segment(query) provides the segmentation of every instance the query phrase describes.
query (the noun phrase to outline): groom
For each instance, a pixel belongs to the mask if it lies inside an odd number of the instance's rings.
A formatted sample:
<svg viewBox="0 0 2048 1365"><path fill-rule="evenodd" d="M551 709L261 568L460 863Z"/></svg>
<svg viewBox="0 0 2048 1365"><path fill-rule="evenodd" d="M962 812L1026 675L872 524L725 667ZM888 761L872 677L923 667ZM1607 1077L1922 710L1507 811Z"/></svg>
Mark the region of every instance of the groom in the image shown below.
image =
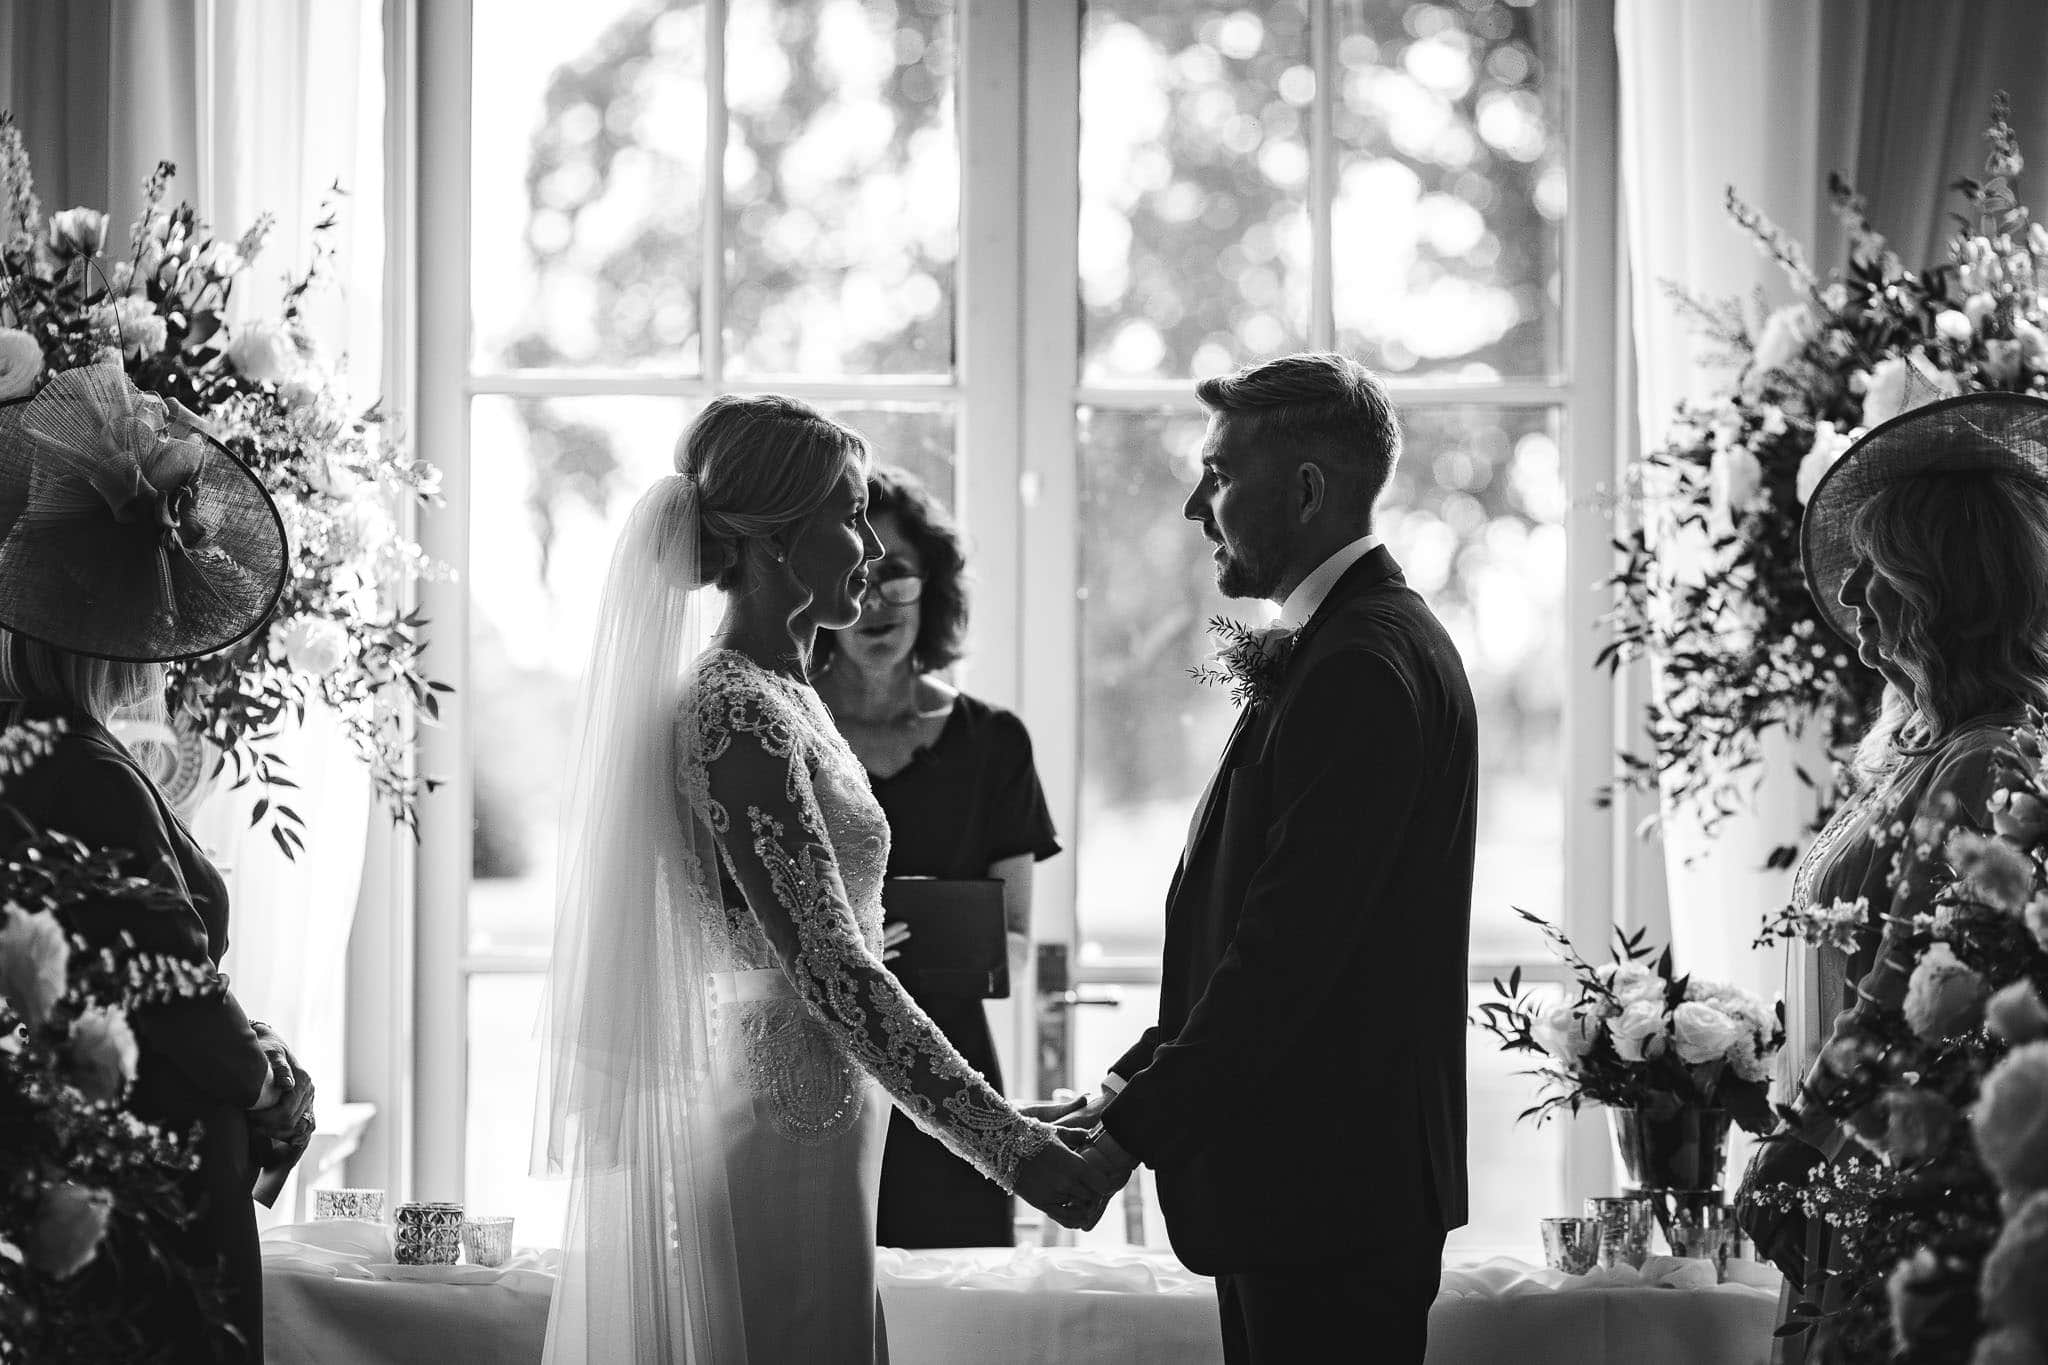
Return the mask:
<svg viewBox="0 0 2048 1365"><path fill-rule="evenodd" d="M1401 431L1385 390L1365 368L1338 354L1286 356L1197 386L1210 415L1199 483L1183 509L1211 543L1222 593L1277 603L1292 639L1258 679L1196 814L1167 898L1160 1018L1116 1064L1099 1097L1062 1121L1088 1130L1084 1151L1118 1178L1150 1164L1174 1250L1190 1269L1216 1276L1227 1362L1285 1362L1348 1358L1421 1363L1446 1232L1466 1222L1466 973L1477 785L1474 705L1455 645L1373 532L1373 507L1400 452Z"/></svg>

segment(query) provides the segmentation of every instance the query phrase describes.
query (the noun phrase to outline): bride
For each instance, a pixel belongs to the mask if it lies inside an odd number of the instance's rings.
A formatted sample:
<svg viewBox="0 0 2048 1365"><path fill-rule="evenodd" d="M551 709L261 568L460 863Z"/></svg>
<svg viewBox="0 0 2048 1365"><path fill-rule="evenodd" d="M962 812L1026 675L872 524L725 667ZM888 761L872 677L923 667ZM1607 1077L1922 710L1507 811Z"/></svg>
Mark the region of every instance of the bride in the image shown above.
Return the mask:
<svg viewBox="0 0 2048 1365"><path fill-rule="evenodd" d="M881 964L881 890L889 833L861 769L805 677L816 630L853 624L878 545L865 517L867 450L862 437L790 398L768 395L713 400L682 437L675 465L634 507L613 556L582 701L577 771L565 834L547 1018L548 1073L536 1135L536 1168L573 1177L564 1259L546 1336L548 1362L863 1362L887 1360L873 1273L876 1204L889 1101L989 1177L1069 1226L1090 1222L1110 1188L1037 1114L1015 1111L955 1051ZM726 594L723 621L702 649L703 585Z"/></svg>

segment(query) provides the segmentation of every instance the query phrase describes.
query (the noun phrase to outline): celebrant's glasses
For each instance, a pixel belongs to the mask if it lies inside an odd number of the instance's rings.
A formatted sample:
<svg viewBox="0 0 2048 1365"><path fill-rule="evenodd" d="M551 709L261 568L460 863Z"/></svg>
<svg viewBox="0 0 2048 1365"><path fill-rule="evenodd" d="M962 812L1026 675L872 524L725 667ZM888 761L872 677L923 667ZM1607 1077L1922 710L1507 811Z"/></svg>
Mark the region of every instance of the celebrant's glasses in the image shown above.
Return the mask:
<svg viewBox="0 0 2048 1365"><path fill-rule="evenodd" d="M925 579L922 574L905 572L871 579L866 586L863 596L876 598L891 605L905 605L918 601L921 597Z"/></svg>

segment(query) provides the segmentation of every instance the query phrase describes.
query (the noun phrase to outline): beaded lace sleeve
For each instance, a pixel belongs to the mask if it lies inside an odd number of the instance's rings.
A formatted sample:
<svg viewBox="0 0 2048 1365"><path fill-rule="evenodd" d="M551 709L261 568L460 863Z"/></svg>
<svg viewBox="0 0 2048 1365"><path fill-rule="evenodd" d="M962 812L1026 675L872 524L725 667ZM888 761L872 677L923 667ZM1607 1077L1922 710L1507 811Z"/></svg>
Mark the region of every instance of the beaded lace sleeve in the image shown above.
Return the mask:
<svg viewBox="0 0 2048 1365"><path fill-rule="evenodd" d="M713 704L697 706L694 738L708 777L705 807L726 864L799 995L859 1065L881 1083L903 1110L922 1128L1009 1192L1018 1166L1053 1140L1050 1126L1017 1114L960 1055L878 960L849 904L804 750L804 726L785 700L728 673Z"/></svg>

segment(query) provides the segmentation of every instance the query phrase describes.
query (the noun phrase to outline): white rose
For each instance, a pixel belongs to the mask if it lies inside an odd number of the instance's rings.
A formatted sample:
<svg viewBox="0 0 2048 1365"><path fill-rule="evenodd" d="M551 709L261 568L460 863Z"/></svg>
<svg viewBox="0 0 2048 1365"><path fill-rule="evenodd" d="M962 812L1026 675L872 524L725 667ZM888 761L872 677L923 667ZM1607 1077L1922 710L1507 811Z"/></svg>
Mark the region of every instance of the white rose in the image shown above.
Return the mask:
<svg viewBox="0 0 2048 1365"><path fill-rule="evenodd" d="M1886 357L1864 375L1864 399L1861 424L1866 428L1873 428L1899 414L1904 408L1907 367L1904 357L1895 355Z"/></svg>
<svg viewBox="0 0 2048 1365"><path fill-rule="evenodd" d="M1596 975L1623 1006L1642 1000L1661 1001L1665 987L1663 979L1650 967L1639 962L1605 964L1596 969Z"/></svg>
<svg viewBox="0 0 2048 1365"><path fill-rule="evenodd" d="M1696 1065L1725 1058L1744 1030L1727 1014L1713 1006L1697 1002L1684 1002L1672 1012L1674 1045L1681 1059L1689 1064Z"/></svg>
<svg viewBox="0 0 2048 1365"><path fill-rule="evenodd" d="M1653 1059L1663 1054L1666 1044L1666 1032L1669 1019L1660 1002L1652 999L1639 999L1628 1004L1619 1016L1608 1025L1617 1055L1625 1061L1638 1062Z"/></svg>
<svg viewBox="0 0 2048 1365"><path fill-rule="evenodd" d="M1945 309L1935 315L1934 323L1937 334L1945 340L1960 345L1969 343L1975 337L1975 327L1968 315L1955 309Z"/></svg>
<svg viewBox="0 0 2048 1365"><path fill-rule="evenodd" d="M1997 300L1990 293L1978 292L1972 294L1965 300L1963 311L1974 329L1982 327L1986 321L1996 313Z"/></svg>
<svg viewBox="0 0 2048 1365"><path fill-rule="evenodd" d="M71 1027L67 1072L76 1086L92 1099L112 1101L121 1099L135 1075L137 1044L123 1010L96 1006L83 1010Z"/></svg>
<svg viewBox="0 0 2048 1365"><path fill-rule="evenodd" d="M1573 1066L1590 1051L1596 1035L1597 1024L1582 1015L1569 1003L1560 1003L1545 1011L1536 1018L1531 1027L1532 1036L1554 1058L1568 1068Z"/></svg>
<svg viewBox="0 0 2048 1365"><path fill-rule="evenodd" d="M60 257L90 257L98 254L104 247L108 230L108 217L103 211L83 207L76 207L53 214L48 223L48 243Z"/></svg>
<svg viewBox="0 0 2048 1365"><path fill-rule="evenodd" d="M50 912L27 913L11 903L4 908L5 922L0 927L0 993L23 1019L32 1024L41 1023L55 1003L65 995L68 977L69 947L62 929Z"/></svg>
<svg viewBox="0 0 2048 1365"><path fill-rule="evenodd" d="M34 390L42 372L44 364L39 344L27 333L13 328L0 328L0 401L8 401L26 396Z"/></svg>
<svg viewBox="0 0 2048 1365"><path fill-rule="evenodd" d="M1817 333L1819 324L1806 304L1792 304L1780 308L1773 312L1766 321L1753 353L1752 373L1763 375L1782 368L1796 360Z"/></svg>
<svg viewBox="0 0 2048 1365"><path fill-rule="evenodd" d="M257 383L274 383L280 381L294 369L298 362L298 353L291 340L281 329L262 324L253 324L238 330L226 351L227 359L245 377Z"/></svg>
<svg viewBox="0 0 2048 1365"><path fill-rule="evenodd" d="M1812 445L1802 460L1796 475L1796 496L1802 507L1806 503L1826 472L1853 445L1853 437L1837 430L1833 423L1824 421L1816 423Z"/></svg>
<svg viewBox="0 0 2048 1365"><path fill-rule="evenodd" d="M349 640L345 629L338 623L323 617L298 616L284 626L280 637L288 663L294 670L319 676L333 672L347 656Z"/></svg>
<svg viewBox="0 0 2048 1365"><path fill-rule="evenodd" d="M1762 485L1763 473L1760 461L1744 446L1732 445L1717 449L1710 467L1710 489L1712 518L1716 526L1724 530L1732 530L1738 518L1750 507Z"/></svg>
<svg viewBox="0 0 2048 1365"><path fill-rule="evenodd" d="M23 1250L29 1264L58 1279L70 1278L92 1261L103 1238L111 1206L111 1197L103 1191L65 1181L45 1189Z"/></svg>

